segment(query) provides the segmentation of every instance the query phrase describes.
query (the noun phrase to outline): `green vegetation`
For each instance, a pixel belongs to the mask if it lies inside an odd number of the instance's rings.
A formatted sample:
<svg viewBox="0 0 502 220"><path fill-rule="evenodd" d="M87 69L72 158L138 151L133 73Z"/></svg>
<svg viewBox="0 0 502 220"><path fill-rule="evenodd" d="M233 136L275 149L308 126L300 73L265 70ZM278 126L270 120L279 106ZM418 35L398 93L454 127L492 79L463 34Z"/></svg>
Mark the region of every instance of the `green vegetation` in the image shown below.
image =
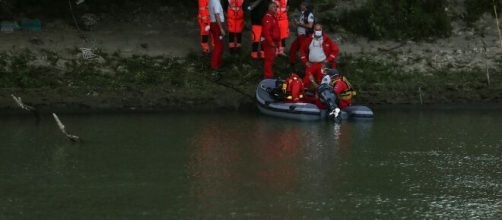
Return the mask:
<svg viewBox="0 0 502 220"><path fill-rule="evenodd" d="M121 103L125 100L131 100L129 106L162 106L174 103L178 106L190 106L194 103L208 104L208 100L229 100L251 104L255 88L261 77L261 61L249 60L246 55L231 57L226 55L223 61L225 65L221 71L223 78L219 81L215 81L209 67L209 58L191 54L184 58L139 56L123 57L119 53L109 54L97 51L102 58L89 61L78 59L69 60L61 58L49 51L41 51L36 55L27 50L17 53L0 53L0 91L22 90L20 96L31 91L45 91L43 93L37 92L35 96L42 96L46 100L51 100L50 94L65 94L64 102L84 102L105 99L113 103ZM502 82L502 73L491 73L492 86L488 88L484 70L476 70L460 72L443 69L426 74L418 73L405 73L393 63L381 63L365 57L342 56L338 66L341 72L345 73L358 91L357 102L362 103L419 103L419 87L422 92L424 103L473 102L501 102L502 88L498 82ZM275 70L279 78L286 78L291 71L286 58L278 57ZM44 57L46 65L34 65L34 60ZM88 96L95 93L99 96ZM501 59L498 65L502 65Z"/></svg>
<svg viewBox="0 0 502 220"><path fill-rule="evenodd" d="M471 24L477 20L482 14L487 12L493 15L493 4L494 2L502 12L502 0L464 0L463 5L466 14L456 15L449 15L447 9L458 7L461 2L444 0L369 0L361 7L347 10L342 12L334 9L338 4L355 4L355 1L351 2L332 0L313 0L318 21L332 28L342 27L349 31L372 39L415 40L425 40L446 37L451 34L451 20L460 18ZM197 1L153 0L147 2L138 0L112 0L106 1L86 0L84 4L74 7L75 14L91 13L101 15L108 15L121 20L128 20L135 14L162 13L162 15L172 15L172 19L180 20L193 18L196 13ZM11 19L20 15L31 17L66 19L69 23L73 22L67 1L41 0L26 0L22 1L10 0L2 0L0 4L0 19ZM293 12L301 0L291 0L290 4Z"/></svg>
<svg viewBox="0 0 502 220"><path fill-rule="evenodd" d="M494 10L493 8L494 2L497 7L499 15L500 14L502 9L502 0L465 0L464 5L465 3L466 10L465 21L470 24L471 24L479 19L482 14L487 12L493 15L494 15Z"/></svg>
<svg viewBox="0 0 502 220"><path fill-rule="evenodd" d="M154 12L163 7L175 8L177 10L170 10L165 13L175 13L179 16L187 12L194 14L197 7L197 1L163 0L151 0L147 1L135 0L109 0L105 1L97 0L85 0L85 3L78 6L73 5L73 8L77 13L88 12L96 14L104 13L115 16L124 16L120 18L125 18L133 13L141 12ZM0 3L0 19L7 18L11 18L21 14L28 17L49 18L68 19L70 22L71 16L68 1L40 0L2 0ZM75 2L75 0L71 0L70 2ZM194 11L190 12L192 8Z"/></svg>
<svg viewBox="0 0 502 220"><path fill-rule="evenodd" d="M502 98L502 84L493 82L502 82L502 73L498 72L492 72L490 78L492 85L488 86L485 70L477 69L466 71L453 71L447 68L435 70L427 74L419 73L405 73L397 66L391 63L386 64L363 57L345 57L340 68L348 77L361 95L358 100L365 102L384 103L419 103L419 89L422 93L424 102L429 103L448 103L481 102L485 101L500 102ZM502 59L498 61L500 66L502 63Z"/></svg>
<svg viewBox="0 0 502 220"><path fill-rule="evenodd" d="M336 14L328 12L321 16L321 22L326 24L339 25L352 32L369 38L374 40L379 39L388 39L403 40L407 39L422 40L430 38L445 37L449 36L451 31L450 19L445 12L446 0L423 0L419 1L413 0L370 0L360 8L350 11L346 11L341 14Z"/></svg>

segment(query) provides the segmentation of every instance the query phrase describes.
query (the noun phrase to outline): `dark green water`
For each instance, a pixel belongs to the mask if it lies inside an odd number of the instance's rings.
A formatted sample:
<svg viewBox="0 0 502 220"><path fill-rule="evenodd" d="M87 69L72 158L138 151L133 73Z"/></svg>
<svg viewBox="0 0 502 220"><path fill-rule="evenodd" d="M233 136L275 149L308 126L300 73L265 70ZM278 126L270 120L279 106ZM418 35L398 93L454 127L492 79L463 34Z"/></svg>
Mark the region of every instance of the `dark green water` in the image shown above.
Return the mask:
<svg viewBox="0 0 502 220"><path fill-rule="evenodd" d="M30 115L0 116L0 219L258 219L502 219L502 114L500 110L379 110L373 122L346 122L339 126L328 123L302 123L246 113L216 114L167 114L59 115L69 130L85 139L83 144L72 144L66 141L51 118L45 116L37 127Z"/></svg>

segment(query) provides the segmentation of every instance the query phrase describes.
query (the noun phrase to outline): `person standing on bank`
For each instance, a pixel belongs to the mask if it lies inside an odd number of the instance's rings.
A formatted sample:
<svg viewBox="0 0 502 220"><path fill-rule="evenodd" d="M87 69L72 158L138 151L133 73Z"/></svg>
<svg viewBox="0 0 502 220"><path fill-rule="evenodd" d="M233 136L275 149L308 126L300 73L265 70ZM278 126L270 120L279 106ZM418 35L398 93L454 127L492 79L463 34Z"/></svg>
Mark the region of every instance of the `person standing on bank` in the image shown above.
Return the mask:
<svg viewBox="0 0 502 220"><path fill-rule="evenodd" d="M210 21L209 8L208 6L209 0L198 0L199 9L198 10L198 20L200 28L200 42L203 54L208 55L210 52L209 41L210 31L209 33L210 27ZM215 42L212 39L211 42Z"/></svg>
<svg viewBox="0 0 502 220"><path fill-rule="evenodd" d="M297 20L295 18L295 24L297 27L297 37L291 45L289 53L289 61L291 66L294 67L296 64L297 54L301 47L302 42L303 42L307 39L309 35L313 34L313 28L315 20L313 13L309 10L306 2L302 1L300 5L300 13Z"/></svg>
<svg viewBox="0 0 502 220"><path fill-rule="evenodd" d="M268 9L268 5L269 5L271 0L256 0L251 3L247 8L251 15L251 20L252 26L251 35L252 47L251 56L253 59L264 58L263 44L261 44L262 30L262 20Z"/></svg>
<svg viewBox="0 0 502 220"><path fill-rule="evenodd" d="M277 18L276 13L278 7L276 3L273 2L269 4L268 11L265 15L262 20L262 29L263 27L262 34L263 44L265 56L264 61L264 78L269 79L273 77L273 72L272 68L280 41L280 31Z"/></svg>
<svg viewBox="0 0 502 220"><path fill-rule="evenodd" d="M227 15L227 19L228 41L228 45L231 53L239 52L241 48L242 37L242 33L244 26L244 12L243 7L245 0L228 0Z"/></svg>
<svg viewBox="0 0 502 220"><path fill-rule="evenodd" d="M221 59L223 52L223 39L225 35L225 31L223 27L223 24L225 20L223 9L220 0L210 0L209 4L210 20L211 21L210 26L210 30L211 36L214 41L214 49L211 56L211 70L217 70L221 65Z"/></svg>
<svg viewBox="0 0 502 220"><path fill-rule="evenodd" d="M278 52L276 52L280 55L287 56L285 53L286 40L289 36L289 30L288 9L288 0L273 0L277 5L278 6L277 15L278 24L280 29L280 44L278 48Z"/></svg>
<svg viewBox="0 0 502 220"><path fill-rule="evenodd" d="M302 44L301 51L301 61L305 64L306 68L304 79L304 85L306 88L310 88L312 84L316 89L322 79L324 74L324 70L330 62L332 68L336 68L336 63L335 59L339 53L339 49L337 45L324 33L320 24L314 24L314 34L310 35Z"/></svg>

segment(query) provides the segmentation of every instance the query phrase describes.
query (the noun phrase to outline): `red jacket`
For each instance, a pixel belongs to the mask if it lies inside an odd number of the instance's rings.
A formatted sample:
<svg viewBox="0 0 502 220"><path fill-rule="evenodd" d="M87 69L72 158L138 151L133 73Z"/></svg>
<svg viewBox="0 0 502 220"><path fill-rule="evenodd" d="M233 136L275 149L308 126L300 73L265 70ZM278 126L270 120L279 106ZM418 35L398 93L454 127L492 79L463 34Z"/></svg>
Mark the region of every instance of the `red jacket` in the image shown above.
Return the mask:
<svg viewBox="0 0 502 220"><path fill-rule="evenodd" d="M335 65L334 60L339 53L339 49L337 45L325 34L323 32L323 45L322 43L323 50L327 58L326 58L328 62L332 62ZM310 45L313 39L313 35L309 35L302 44L300 51L301 55L301 59L304 64L308 62L309 50Z"/></svg>
<svg viewBox="0 0 502 220"><path fill-rule="evenodd" d="M350 88L347 83L346 83L342 80L336 80L333 87L333 92L335 93L338 98L338 104L340 109L343 109L351 105L352 98L345 99L341 97L341 94L346 91L350 89Z"/></svg>
<svg viewBox="0 0 502 220"><path fill-rule="evenodd" d="M208 8L209 0L199 0L198 3L199 6L198 15L199 20L206 21L209 23L209 10Z"/></svg>
<svg viewBox="0 0 502 220"><path fill-rule="evenodd" d="M279 20L288 20L288 13L287 15L288 9L288 0L271 0L274 2L278 5L277 18Z"/></svg>
<svg viewBox="0 0 502 220"><path fill-rule="evenodd" d="M289 78L286 79L285 84L285 93L290 95L286 97L286 101L294 103L301 102L303 99L303 92L304 88L302 78L300 78L297 74L293 73L292 73Z"/></svg>
<svg viewBox="0 0 502 220"><path fill-rule="evenodd" d="M265 41L269 46L273 43L277 43L280 39L280 30L278 24L277 18L270 12L267 12L263 18L262 21L262 35L264 39L265 37Z"/></svg>
<svg viewBox="0 0 502 220"><path fill-rule="evenodd" d="M244 12L243 8L244 0L228 0L229 3L227 11L227 18L229 19L236 20L240 20L244 19Z"/></svg>

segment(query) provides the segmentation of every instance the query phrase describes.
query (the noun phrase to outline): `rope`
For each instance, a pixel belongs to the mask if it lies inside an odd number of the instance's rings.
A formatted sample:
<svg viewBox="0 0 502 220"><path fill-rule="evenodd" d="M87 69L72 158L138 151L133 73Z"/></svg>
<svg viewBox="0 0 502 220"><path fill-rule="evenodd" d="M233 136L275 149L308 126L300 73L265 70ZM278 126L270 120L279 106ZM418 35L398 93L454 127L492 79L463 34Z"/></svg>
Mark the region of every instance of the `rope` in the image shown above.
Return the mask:
<svg viewBox="0 0 502 220"><path fill-rule="evenodd" d="M220 80L215 80L208 77L204 77L208 80L216 84L227 88L233 90L238 93L248 98L254 102L255 101L255 97L252 97L254 96L248 94L241 90L228 83L226 83Z"/></svg>

